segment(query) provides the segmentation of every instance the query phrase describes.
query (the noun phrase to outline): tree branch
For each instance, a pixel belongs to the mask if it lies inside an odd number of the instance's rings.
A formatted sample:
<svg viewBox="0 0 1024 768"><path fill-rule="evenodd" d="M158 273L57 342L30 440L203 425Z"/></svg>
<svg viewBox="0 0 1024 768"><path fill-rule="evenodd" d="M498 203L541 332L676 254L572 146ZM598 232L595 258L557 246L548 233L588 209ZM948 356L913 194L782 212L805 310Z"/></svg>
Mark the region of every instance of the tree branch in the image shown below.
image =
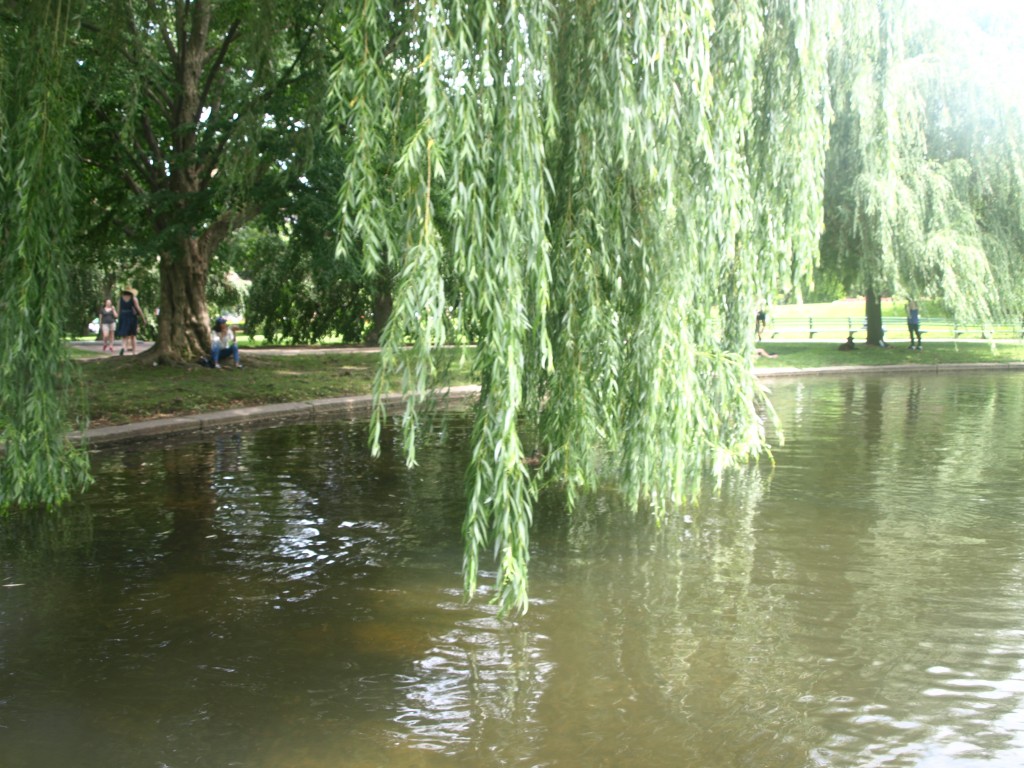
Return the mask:
<svg viewBox="0 0 1024 768"><path fill-rule="evenodd" d="M234 129L235 125L231 124L228 129L223 131L214 148L207 153L203 153L204 160L200 167L201 169L201 178L200 185L202 189L207 189L212 181L211 173L218 165L221 157Z"/></svg>
<svg viewBox="0 0 1024 768"><path fill-rule="evenodd" d="M173 101L167 91L151 81L145 84L144 91L157 108L161 110L170 123L173 113Z"/></svg>
<svg viewBox="0 0 1024 768"><path fill-rule="evenodd" d="M122 178L131 190L140 198L146 196L146 191L138 183L131 174L124 172L122 174Z"/></svg>
<svg viewBox="0 0 1024 768"><path fill-rule="evenodd" d="M251 203L240 210L225 211L200 235L199 239L202 246L208 246L211 253L226 237L252 219L259 213L259 208Z"/></svg>
<svg viewBox="0 0 1024 768"><path fill-rule="evenodd" d="M231 43L238 37L238 32L241 21L237 19L232 22L219 47L216 58L210 67L202 87L200 96L199 105L205 104L209 96L213 83L220 71Z"/></svg>
<svg viewBox="0 0 1024 768"><path fill-rule="evenodd" d="M142 125L145 138L150 149L154 164L162 166L164 163L164 156L158 140L153 130L152 125L147 115L144 112L141 116Z"/></svg>
<svg viewBox="0 0 1024 768"><path fill-rule="evenodd" d="M172 62L178 62L178 52L165 24L160 24L161 37L167 49ZM147 8L151 17L154 18L158 15L159 10L153 0L147 0ZM138 29L132 23L132 31L138 35Z"/></svg>

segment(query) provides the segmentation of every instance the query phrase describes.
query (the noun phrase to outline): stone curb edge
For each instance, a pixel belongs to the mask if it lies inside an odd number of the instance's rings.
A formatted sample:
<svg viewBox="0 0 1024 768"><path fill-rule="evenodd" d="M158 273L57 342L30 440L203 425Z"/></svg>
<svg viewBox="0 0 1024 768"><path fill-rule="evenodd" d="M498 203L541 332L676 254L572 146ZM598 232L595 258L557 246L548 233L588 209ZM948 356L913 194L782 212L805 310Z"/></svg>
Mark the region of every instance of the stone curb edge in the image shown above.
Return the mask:
<svg viewBox="0 0 1024 768"><path fill-rule="evenodd" d="M357 395L297 402L244 407L205 413L136 422L129 424L94 428L69 433L69 441L78 444L84 442L90 446L111 445L143 438L197 433L240 424L270 423L306 419L327 415L368 415L372 412L373 398L369 395ZM461 401L479 394L480 387L476 385L454 386L440 392L432 393L431 397L441 401ZM382 398L382 403L389 406L401 404L405 401L404 395L394 394Z"/></svg>
<svg viewBox="0 0 1024 768"><path fill-rule="evenodd" d="M358 395L298 402L245 407L192 415L136 422L124 425L91 428L83 432L77 431L69 434L69 439L76 444L85 441L89 446L110 445L143 437L168 436L208 431L227 426L242 424L254 424L306 419L327 415L366 415L371 412L373 401L370 395ZM1024 371L1024 363L953 363L930 365L906 364L883 366L839 366L813 369L785 368L762 369L755 372L758 378L780 378L785 377L875 373L879 374L912 372L926 374L953 371ZM477 384L452 387L434 395L440 400L461 401L477 395L481 389ZM382 402L389 406L404 403L404 396L397 394L385 396Z"/></svg>

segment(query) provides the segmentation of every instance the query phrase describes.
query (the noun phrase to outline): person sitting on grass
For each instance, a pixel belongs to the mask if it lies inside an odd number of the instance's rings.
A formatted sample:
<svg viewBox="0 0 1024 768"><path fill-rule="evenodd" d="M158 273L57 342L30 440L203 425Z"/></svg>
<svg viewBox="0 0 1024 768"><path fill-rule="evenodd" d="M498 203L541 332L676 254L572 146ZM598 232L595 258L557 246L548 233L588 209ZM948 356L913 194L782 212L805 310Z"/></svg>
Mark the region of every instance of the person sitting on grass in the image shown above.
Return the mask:
<svg viewBox="0 0 1024 768"><path fill-rule="evenodd" d="M857 351L854 341L853 333L850 333L846 341L838 346L838 351Z"/></svg>
<svg viewBox="0 0 1024 768"><path fill-rule="evenodd" d="M212 342L211 361L214 368L221 369L220 361L230 356L232 357L236 368L242 368L240 361L239 351L233 331L224 317L218 317L215 322L212 335Z"/></svg>

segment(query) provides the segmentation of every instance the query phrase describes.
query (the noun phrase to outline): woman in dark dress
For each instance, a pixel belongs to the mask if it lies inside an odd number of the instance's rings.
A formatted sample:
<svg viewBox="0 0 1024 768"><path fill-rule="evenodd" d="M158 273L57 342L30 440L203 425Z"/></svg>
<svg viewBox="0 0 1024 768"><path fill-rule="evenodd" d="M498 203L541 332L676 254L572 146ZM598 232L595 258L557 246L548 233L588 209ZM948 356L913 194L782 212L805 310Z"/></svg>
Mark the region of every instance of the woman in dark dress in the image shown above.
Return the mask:
<svg viewBox="0 0 1024 768"><path fill-rule="evenodd" d="M139 324L145 321L137 297L137 291L130 287L126 287L121 294L119 305L117 333L121 338L121 348L120 355L124 355L127 348L133 355L136 351L136 340Z"/></svg>

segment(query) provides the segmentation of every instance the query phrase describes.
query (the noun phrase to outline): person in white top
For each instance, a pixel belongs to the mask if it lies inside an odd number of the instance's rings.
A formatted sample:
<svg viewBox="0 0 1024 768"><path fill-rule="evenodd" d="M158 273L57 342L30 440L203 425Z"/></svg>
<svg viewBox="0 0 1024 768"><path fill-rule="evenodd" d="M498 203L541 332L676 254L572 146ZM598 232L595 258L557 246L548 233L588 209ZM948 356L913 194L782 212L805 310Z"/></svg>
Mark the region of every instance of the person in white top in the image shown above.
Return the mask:
<svg viewBox="0 0 1024 768"><path fill-rule="evenodd" d="M118 321L118 311L113 305L112 300L108 298L100 310L100 323L102 331L103 347L103 351L107 351L114 352L114 347L115 333Z"/></svg>
<svg viewBox="0 0 1024 768"><path fill-rule="evenodd" d="M218 317L215 322L212 335L212 343L211 360L215 368L221 368L220 361L232 356L235 368L242 368L238 348L233 331L224 317Z"/></svg>

